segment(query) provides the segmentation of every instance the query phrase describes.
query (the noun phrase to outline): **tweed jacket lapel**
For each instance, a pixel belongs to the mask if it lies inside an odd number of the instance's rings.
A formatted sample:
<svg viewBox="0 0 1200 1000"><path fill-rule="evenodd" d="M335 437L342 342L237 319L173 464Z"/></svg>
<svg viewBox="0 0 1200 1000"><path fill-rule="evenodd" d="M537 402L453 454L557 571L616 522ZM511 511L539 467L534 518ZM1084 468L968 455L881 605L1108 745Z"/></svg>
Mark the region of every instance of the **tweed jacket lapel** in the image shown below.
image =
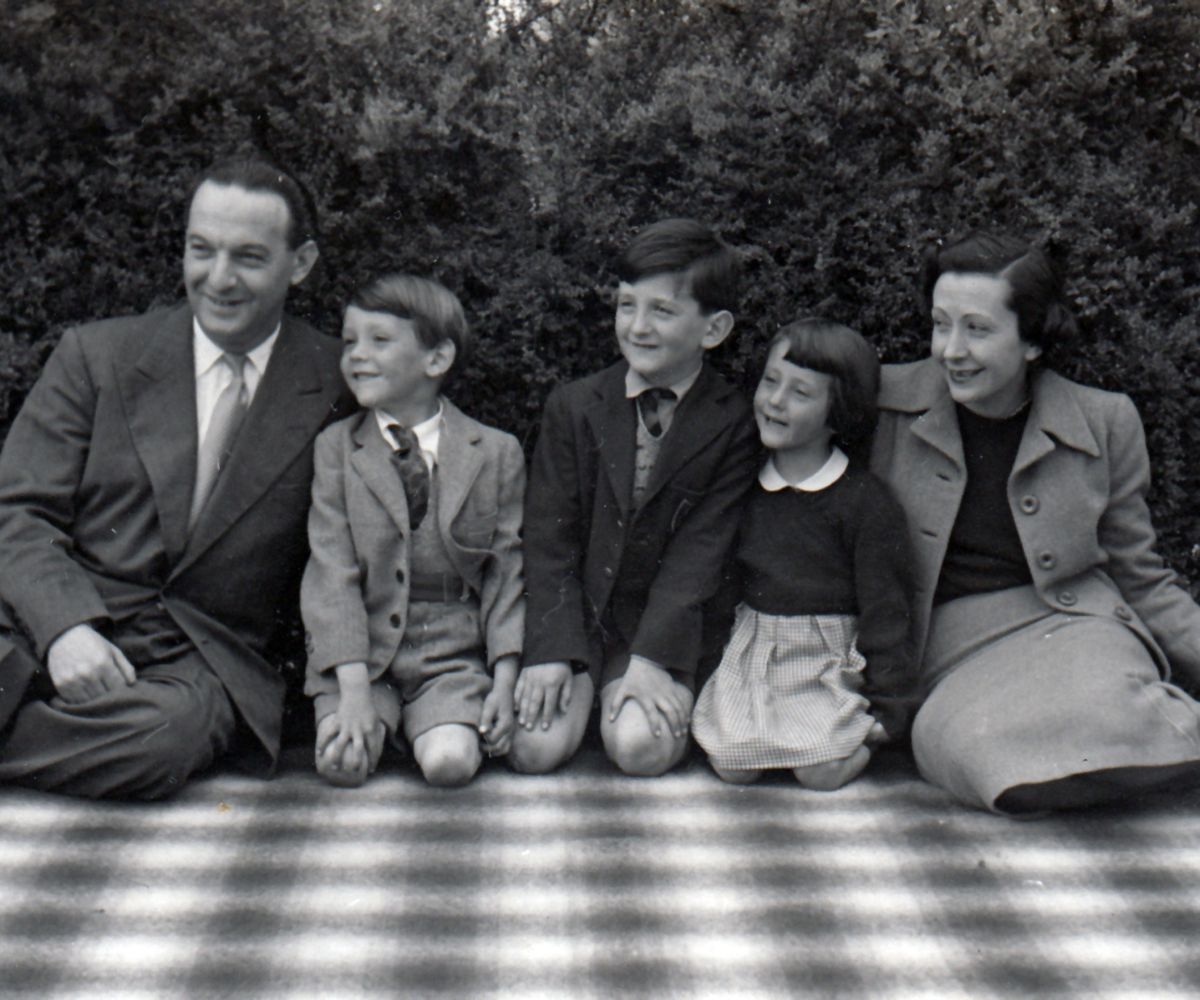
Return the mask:
<svg viewBox="0 0 1200 1000"><path fill-rule="evenodd" d="M286 318L229 460L197 522L176 573L189 565L237 522L305 448L309 448L321 424L330 413L324 400L321 376L312 357L304 350L304 340L290 329L291 321Z"/></svg>
<svg viewBox="0 0 1200 1000"><path fill-rule="evenodd" d="M607 479L614 498L622 513L627 515L631 506L636 442L636 420L634 403L626 398L624 377L627 365L622 363L613 366L603 372L597 386L596 399L583 415L597 446L601 473Z"/></svg>
<svg viewBox="0 0 1200 1000"><path fill-rule="evenodd" d="M117 358L115 377L120 388L132 441L149 479L162 531L163 545L170 564L176 564L188 542L188 516L196 469L197 431L191 310L184 306L163 314L153 314L144 321L152 323L161 322L161 329L150 338L149 345L135 358Z"/></svg>
<svg viewBox="0 0 1200 1000"><path fill-rule="evenodd" d="M450 525L461 509L483 465L483 457L478 446L483 437L472 421L447 399L443 398L443 426L438 448L437 467L439 502L437 515L439 528L443 538L450 539Z"/></svg>
<svg viewBox="0 0 1200 1000"><path fill-rule="evenodd" d="M410 528L407 500L399 474L392 460L392 449L379 430L373 411L362 412L351 434L354 449L350 456L351 465L365 485L391 517L402 536L406 536Z"/></svg>

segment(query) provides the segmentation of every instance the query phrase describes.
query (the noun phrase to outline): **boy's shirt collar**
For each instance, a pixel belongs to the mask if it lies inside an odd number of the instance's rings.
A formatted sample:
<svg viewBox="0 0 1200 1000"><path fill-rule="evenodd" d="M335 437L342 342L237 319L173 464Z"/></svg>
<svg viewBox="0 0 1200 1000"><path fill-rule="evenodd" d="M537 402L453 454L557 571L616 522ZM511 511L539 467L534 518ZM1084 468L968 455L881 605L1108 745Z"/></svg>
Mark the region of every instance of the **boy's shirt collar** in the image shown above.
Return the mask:
<svg viewBox="0 0 1200 1000"><path fill-rule="evenodd" d="M655 388L652 384L632 368L627 368L625 375L625 392L626 398L633 399L649 388ZM663 387L675 393L675 405L677 405L691 388L699 377L704 364L700 365L692 374L676 382Z"/></svg>
<svg viewBox="0 0 1200 1000"><path fill-rule="evenodd" d="M433 416L410 428L416 438L424 458L431 471L436 467L444 407L440 398L437 411ZM388 446L394 450L392 439L387 429L390 425L402 423L382 410L376 409L373 413L380 432Z"/></svg>
<svg viewBox="0 0 1200 1000"><path fill-rule="evenodd" d="M767 460L759 475L759 483L767 492L777 492L786 488L804 492L818 492L830 486L842 476L848 467L849 461L845 453L837 446L833 446L830 456L821 468L800 482L794 483L786 479L777 469L772 458Z"/></svg>

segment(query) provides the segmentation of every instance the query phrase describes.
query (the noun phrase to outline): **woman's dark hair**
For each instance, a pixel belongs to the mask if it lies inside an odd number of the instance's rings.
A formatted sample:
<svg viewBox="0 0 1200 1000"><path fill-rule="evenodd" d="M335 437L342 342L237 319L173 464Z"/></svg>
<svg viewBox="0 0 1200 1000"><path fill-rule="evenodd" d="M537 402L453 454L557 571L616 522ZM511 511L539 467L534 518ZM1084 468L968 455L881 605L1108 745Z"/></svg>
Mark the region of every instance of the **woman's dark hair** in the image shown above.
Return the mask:
<svg viewBox="0 0 1200 1000"><path fill-rule="evenodd" d="M925 251L922 263L922 282L923 306L927 316L931 306L933 289L939 277L948 272L980 274L1006 279L1011 289L1008 306L1018 317L1018 332L1023 340L1049 353L1073 339L1077 332L1076 321L1062 298L1062 281L1057 269L1045 251L1019 238L980 231L974 231L952 242L932 246Z"/></svg>
<svg viewBox="0 0 1200 1000"><path fill-rule="evenodd" d="M838 444L853 449L866 441L874 430L877 420L877 397L880 380L880 364L876 351L859 333L841 324L819 317L803 317L784 326L770 343L770 350L783 341L789 346L783 358L793 364L830 375L833 379L828 423Z"/></svg>

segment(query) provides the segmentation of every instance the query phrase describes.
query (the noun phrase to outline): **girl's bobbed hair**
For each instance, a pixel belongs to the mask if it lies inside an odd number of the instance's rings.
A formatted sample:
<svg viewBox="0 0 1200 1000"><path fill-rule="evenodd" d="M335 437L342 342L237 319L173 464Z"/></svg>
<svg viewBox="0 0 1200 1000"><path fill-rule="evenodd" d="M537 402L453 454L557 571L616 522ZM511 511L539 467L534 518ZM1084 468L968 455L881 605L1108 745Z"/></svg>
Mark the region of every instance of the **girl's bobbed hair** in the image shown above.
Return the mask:
<svg viewBox="0 0 1200 1000"><path fill-rule="evenodd" d="M942 274L949 272L980 274L1005 279L1011 290L1007 306L1017 315L1019 336L1025 341L1042 349L1043 355L1050 356L1072 342L1078 333L1076 320L1063 299L1061 275L1046 251L1020 238L983 231L973 231L959 238L931 246L923 254L921 288L925 315L931 310L933 288Z"/></svg>
<svg viewBox="0 0 1200 1000"><path fill-rule="evenodd" d="M798 319L784 326L771 342L770 349L782 342L788 345L784 358L794 364L830 375L833 380L828 421L835 440L843 447L853 449L866 442L874 430L877 420L877 398L880 381L880 363L875 349L857 332L847 326L819 317L813 316Z"/></svg>

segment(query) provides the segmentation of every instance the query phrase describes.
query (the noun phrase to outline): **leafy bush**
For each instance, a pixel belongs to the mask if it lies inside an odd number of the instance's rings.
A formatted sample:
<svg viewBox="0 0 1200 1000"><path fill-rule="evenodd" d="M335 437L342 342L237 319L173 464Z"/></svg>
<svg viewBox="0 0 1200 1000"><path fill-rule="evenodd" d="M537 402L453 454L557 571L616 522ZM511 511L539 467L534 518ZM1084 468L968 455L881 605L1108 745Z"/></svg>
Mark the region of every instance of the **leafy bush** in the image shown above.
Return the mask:
<svg viewBox="0 0 1200 1000"><path fill-rule="evenodd" d="M771 331L798 311L820 310L862 329L891 361L922 355L928 331L912 291L919 249L931 239L981 225L1045 239L1063 259L1085 338L1063 365L1066 375L1132 394L1144 414L1157 480L1152 500L1164 552L1178 568L1200 578L1200 437L1196 159L1200 136L1197 59L1200 18L1192 4L1127 0L565 0L561 2L266 0L262 3L129 0L17 2L0 39L0 186L6 197L0 234L0 424L8 422L58 331L72 321L136 311L178 297L183 194L194 171L221 154L257 148L296 170L315 190L323 212L322 263L294 307L333 333L350 289L385 268L436 275L461 293L480 345L452 389L465 408L530 440L548 388L612 359L610 260L638 225L672 213L709 219L743 254L749 267L739 332L717 361L749 385Z"/></svg>

